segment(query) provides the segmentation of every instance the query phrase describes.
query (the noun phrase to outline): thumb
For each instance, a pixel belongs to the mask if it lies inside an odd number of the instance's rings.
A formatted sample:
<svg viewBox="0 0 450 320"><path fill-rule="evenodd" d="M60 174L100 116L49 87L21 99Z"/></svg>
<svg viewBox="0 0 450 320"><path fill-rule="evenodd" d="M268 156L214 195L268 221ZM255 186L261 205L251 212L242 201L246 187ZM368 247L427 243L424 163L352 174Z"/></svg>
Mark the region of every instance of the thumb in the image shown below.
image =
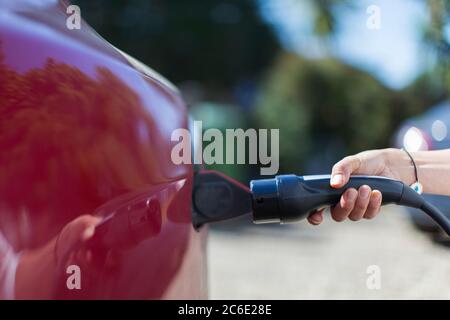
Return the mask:
<svg viewBox="0 0 450 320"><path fill-rule="evenodd" d="M101 218L88 215L83 215L68 223L61 232L61 236L59 237L58 246L63 253L73 250L80 245L85 242L93 236L95 232L95 227L101 220Z"/></svg>
<svg viewBox="0 0 450 320"><path fill-rule="evenodd" d="M358 170L361 164L360 158L356 156L349 156L336 163L333 167L330 181L330 185L334 188L340 188L344 186L348 181L352 173Z"/></svg>

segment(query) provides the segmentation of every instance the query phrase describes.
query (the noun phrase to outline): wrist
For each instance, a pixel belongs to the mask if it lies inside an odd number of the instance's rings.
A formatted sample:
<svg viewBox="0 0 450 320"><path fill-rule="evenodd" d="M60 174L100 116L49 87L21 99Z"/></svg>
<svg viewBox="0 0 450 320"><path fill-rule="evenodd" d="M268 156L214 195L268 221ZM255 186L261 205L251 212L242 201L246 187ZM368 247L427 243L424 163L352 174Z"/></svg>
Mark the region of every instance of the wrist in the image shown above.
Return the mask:
<svg viewBox="0 0 450 320"><path fill-rule="evenodd" d="M386 150L386 165L393 178L399 180L408 185L410 185L416 182L416 178L413 164L411 159L405 151L400 149L391 148ZM414 160L414 152L410 152L410 153Z"/></svg>

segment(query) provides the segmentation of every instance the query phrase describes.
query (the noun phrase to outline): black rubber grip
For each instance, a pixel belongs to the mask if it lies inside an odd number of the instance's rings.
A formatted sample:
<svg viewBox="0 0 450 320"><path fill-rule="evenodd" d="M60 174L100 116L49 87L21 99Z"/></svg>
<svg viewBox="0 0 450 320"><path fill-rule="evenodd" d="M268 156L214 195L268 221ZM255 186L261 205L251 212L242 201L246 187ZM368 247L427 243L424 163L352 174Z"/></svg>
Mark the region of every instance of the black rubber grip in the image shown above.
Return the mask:
<svg viewBox="0 0 450 320"><path fill-rule="evenodd" d="M275 222L284 223L296 222L307 217L311 211L324 206L332 206L338 203L344 191L350 188L358 189L363 185L368 185L373 190L379 190L382 194L382 204L392 203L421 209L427 214L450 236L450 221L440 210L428 202L411 188L400 181L377 176L352 176L342 188L335 189L330 186L330 175L310 176L281 175L271 179L264 179L251 181L250 186L252 194L253 218L255 223L271 223Z"/></svg>
<svg viewBox="0 0 450 320"><path fill-rule="evenodd" d="M323 206L331 206L338 203L344 191L349 188L353 188L357 189L363 185L368 185L374 190L381 190L383 197L382 204L395 203L399 204L401 202L405 184L399 181L381 177L369 176L352 176L349 181L344 187L336 189L330 186L330 175L312 176L280 175L273 179L259 180L252 181L251 185L253 200L253 216L256 223L282 222L283 223L295 222L304 218L312 211Z"/></svg>

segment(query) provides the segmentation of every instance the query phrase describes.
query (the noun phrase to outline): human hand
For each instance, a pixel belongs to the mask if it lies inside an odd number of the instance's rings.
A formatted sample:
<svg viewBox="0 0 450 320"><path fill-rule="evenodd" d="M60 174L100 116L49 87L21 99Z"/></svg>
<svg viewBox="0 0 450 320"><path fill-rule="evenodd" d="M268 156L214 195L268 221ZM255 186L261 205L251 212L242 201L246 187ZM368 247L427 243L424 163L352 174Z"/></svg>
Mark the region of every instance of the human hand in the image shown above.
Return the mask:
<svg viewBox="0 0 450 320"><path fill-rule="evenodd" d="M95 232L95 227L102 219L91 215L83 215L73 220L63 227L59 235L51 240L43 247L27 251L22 254L16 272L15 295L16 299L49 299L53 296L57 279L56 275L61 273L66 264L76 260L76 264L88 264L92 258L89 250L82 245L92 238Z"/></svg>
<svg viewBox="0 0 450 320"><path fill-rule="evenodd" d="M89 262L89 250L82 247L86 242L94 236L96 226L101 220L101 218L90 215L83 215L68 223L61 231L55 242L55 260L59 263L65 263L71 257L78 257L76 258L85 262Z"/></svg>
<svg viewBox="0 0 450 320"><path fill-rule="evenodd" d="M340 188L345 186L352 174L362 174L367 175L382 176L403 181L415 178L410 176L413 173L409 159L403 151L398 149L382 149L366 151L350 156L346 157L334 165L332 170L330 184L334 188ZM351 187L345 191L337 204L330 208L332 218L336 221L343 221L347 218L353 221L357 221L363 218L368 219L372 219L379 213L383 196L379 190L372 190L368 185L363 185L357 190ZM311 224L316 225L320 224L323 220L323 209L310 213L308 220Z"/></svg>

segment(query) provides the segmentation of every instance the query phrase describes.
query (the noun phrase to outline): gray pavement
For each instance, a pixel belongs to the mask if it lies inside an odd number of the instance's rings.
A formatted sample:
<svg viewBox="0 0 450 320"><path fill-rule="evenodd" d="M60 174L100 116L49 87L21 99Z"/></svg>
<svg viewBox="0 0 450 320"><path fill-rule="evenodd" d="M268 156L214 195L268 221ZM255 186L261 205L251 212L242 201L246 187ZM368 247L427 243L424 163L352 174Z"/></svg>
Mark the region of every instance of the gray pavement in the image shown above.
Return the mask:
<svg viewBox="0 0 450 320"><path fill-rule="evenodd" d="M390 206L384 208L376 219L367 221L336 223L327 217L322 225L317 227L311 226L305 222L294 225L272 226L252 226L240 223L214 227L210 230L208 247L209 267L209 293L211 299L430 299L450 299L450 248L434 243L428 235L415 229L404 211L398 207ZM369 276L366 269L372 265L378 265L380 272L380 289L368 289L366 282Z"/></svg>

